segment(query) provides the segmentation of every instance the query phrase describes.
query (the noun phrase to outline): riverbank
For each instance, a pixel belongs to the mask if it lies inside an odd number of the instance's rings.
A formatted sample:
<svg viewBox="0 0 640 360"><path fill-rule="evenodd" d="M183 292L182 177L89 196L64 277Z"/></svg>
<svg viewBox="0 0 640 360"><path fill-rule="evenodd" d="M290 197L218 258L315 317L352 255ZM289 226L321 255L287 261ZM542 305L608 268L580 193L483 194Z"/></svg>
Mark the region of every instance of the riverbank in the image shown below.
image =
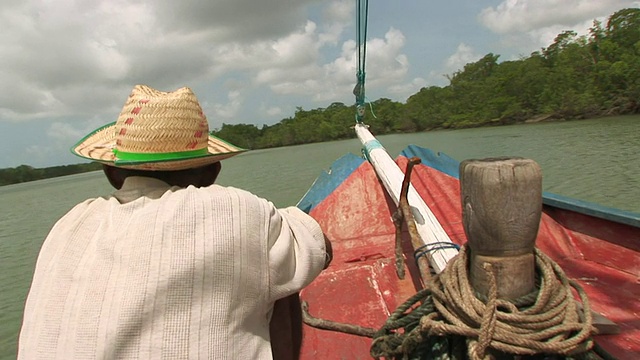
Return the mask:
<svg viewBox="0 0 640 360"><path fill-rule="evenodd" d="M443 130L455 130L503 126L522 125L527 124L544 123L563 122L612 118L620 118L637 116L640 114L620 114L613 112L591 112L593 113L588 113L570 116L554 113L543 114L522 118L512 118L494 119L483 123L471 124L467 126L451 127L434 127L421 132L427 132ZM416 133L414 132L396 132L399 133ZM393 133L387 133L383 135L392 134Z"/></svg>
<svg viewBox="0 0 640 360"><path fill-rule="evenodd" d="M23 165L13 168L0 169L0 186L27 182L81 173L99 170L102 169L102 165L98 163L78 163L80 164L75 164L41 168L35 168L27 165Z"/></svg>
<svg viewBox="0 0 640 360"><path fill-rule="evenodd" d="M25 164L15 168L10 168L0 169L0 186L45 179L87 172L94 171L102 169L102 165L98 163L80 163L68 165L40 168L34 168ZM563 122L614 117L635 116L633 115L599 114L582 114L578 116L568 117L557 114L545 114L525 119L498 119L487 122L475 124L470 124L469 126L452 128L439 127L421 131L402 131L388 132L375 135L407 134L425 132L431 132L441 130L452 130L500 126L504 126L550 122ZM295 144L296 145L311 144L326 141L326 140ZM276 148L290 145L267 147L268 148ZM354 132L350 138L355 138Z"/></svg>
<svg viewBox="0 0 640 360"><path fill-rule="evenodd" d="M465 128L475 128L489 126L497 126L512 125L527 124L547 122L557 122L574 121L594 119L619 117L632 116L636 116L639 114L633 113L624 113L622 114L612 110L608 111L602 111L568 115L560 113L548 113L536 115L530 117L518 118L512 118L494 119L482 124L476 124Z"/></svg>

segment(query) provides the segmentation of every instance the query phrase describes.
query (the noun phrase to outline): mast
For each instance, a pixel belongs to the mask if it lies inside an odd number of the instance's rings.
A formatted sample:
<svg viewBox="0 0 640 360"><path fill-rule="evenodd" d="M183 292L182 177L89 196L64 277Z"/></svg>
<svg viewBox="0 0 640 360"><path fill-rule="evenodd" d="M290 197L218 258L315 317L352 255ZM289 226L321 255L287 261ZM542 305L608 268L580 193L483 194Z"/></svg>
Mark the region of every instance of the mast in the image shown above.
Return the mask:
<svg viewBox="0 0 640 360"><path fill-rule="evenodd" d="M363 121L366 107L365 84L366 43L368 8L368 0L356 0L357 4L356 14L357 18L357 55L358 69L356 75L357 81L353 92L356 98L356 120L355 131L363 146L363 151L390 196L396 205L399 205L400 195L404 174L377 139L369 132L368 127ZM429 262L437 273L443 270L450 259L459 253L433 213L411 184L408 191L407 199L412 210L418 232L427 251Z"/></svg>

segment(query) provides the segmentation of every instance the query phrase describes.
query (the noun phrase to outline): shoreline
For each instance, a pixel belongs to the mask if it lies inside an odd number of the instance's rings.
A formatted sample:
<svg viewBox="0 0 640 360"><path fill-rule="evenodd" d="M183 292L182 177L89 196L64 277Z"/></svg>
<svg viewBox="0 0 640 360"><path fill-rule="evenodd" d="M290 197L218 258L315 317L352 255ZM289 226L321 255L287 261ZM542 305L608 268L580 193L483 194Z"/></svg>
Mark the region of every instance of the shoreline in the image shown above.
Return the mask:
<svg viewBox="0 0 640 360"><path fill-rule="evenodd" d="M390 132L376 135L407 134L445 130L459 130L475 128L530 124L576 121L614 117L637 116L640 114L620 114L608 112L610 113L605 113L583 114L570 117L566 117L556 113L539 115L523 119L498 119L479 124L473 126L455 127L439 127L420 131L406 132ZM100 170L94 162L88 162L40 168L34 168L28 165L22 165L12 168L4 168L0 169L0 179L3 172L14 172L21 168L34 173L41 173L56 168L79 167L78 171L69 171L70 169L59 175L52 176L40 175L30 179L22 179L15 181L1 184L0 187L17 184L47 179L93 171ZM262 148L250 149L253 150L274 149L279 147L266 147ZM296 145L312 144L317 142L310 142ZM332 141L346 140L344 139L333 139Z"/></svg>
<svg viewBox="0 0 640 360"><path fill-rule="evenodd" d="M544 123L565 122L608 118L615 117L638 116L638 113L626 113L622 114L618 113L601 113L585 114L570 116L565 116L555 113L550 113L526 118L524 119L494 119L481 124L457 127L440 127L424 130L424 132L442 130L456 130L487 127L503 126L529 124Z"/></svg>

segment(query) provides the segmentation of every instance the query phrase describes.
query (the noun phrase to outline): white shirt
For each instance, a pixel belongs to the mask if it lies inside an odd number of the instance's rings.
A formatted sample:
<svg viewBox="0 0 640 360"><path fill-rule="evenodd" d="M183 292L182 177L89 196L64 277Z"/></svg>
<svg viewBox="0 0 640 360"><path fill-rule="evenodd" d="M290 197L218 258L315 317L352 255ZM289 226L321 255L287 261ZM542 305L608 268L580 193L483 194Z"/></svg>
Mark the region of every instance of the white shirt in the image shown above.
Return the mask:
<svg viewBox="0 0 640 360"><path fill-rule="evenodd" d="M311 217L294 207L277 210L272 203L242 190L214 185L206 188L171 188L163 182L152 178L130 177L112 197L91 199L79 204L56 223L42 246L26 305L19 343L19 359L270 359L269 318L274 301L298 291L310 283L322 270L325 258L324 238L320 227Z"/></svg>

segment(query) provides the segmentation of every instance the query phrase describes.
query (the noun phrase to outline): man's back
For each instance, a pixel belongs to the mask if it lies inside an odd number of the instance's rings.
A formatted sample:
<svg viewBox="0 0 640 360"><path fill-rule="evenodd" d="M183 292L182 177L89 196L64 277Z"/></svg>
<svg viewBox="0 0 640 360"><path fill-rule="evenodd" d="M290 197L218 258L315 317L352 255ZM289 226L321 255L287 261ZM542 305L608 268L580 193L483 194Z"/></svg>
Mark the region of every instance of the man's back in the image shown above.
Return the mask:
<svg viewBox="0 0 640 360"><path fill-rule="evenodd" d="M325 256L322 232L312 220L295 208L276 210L271 203L241 190L216 186L180 189L151 178L132 177L110 198L89 200L77 206L56 224L43 245L27 302L19 347L19 358L143 358L270 358L269 319L273 302L304 287L321 271Z"/></svg>

